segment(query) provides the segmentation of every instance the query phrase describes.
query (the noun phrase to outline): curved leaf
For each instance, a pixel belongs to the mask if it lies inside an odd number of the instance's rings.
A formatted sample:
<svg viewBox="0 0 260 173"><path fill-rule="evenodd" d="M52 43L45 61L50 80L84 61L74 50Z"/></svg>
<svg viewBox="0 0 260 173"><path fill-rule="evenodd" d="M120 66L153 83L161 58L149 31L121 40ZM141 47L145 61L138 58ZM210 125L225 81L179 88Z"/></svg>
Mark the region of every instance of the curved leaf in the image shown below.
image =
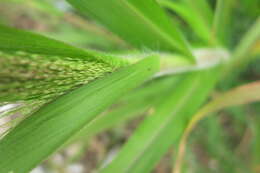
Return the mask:
<svg viewBox="0 0 260 173"><path fill-rule="evenodd" d="M192 131L198 123L200 121L211 113L224 109L228 107L237 105L248 104L252 102L260 101L260 82L258 81L256 82L252 82L252 83L241 86L226 92L218 96L200 109L192 118L189 123L184 132L181 140L176 160L176 164L173 172L176 173L181 173L181 171L182 161L184 156L186 143L189 136Z"/></svg>

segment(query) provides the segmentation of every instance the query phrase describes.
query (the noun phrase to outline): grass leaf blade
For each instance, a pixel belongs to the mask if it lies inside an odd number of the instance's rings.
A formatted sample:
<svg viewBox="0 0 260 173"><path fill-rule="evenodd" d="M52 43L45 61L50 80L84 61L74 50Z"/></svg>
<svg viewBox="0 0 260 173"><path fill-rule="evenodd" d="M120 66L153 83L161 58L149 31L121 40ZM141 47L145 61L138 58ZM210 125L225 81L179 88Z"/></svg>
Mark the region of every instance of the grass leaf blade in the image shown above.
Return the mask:
<svg viewBox="0 0 260 173"><path fill-rule="evenodd" d="M235 0L217 0L216 10L215 11L212 29L212 34L213 38L218 38L218 41L223 45L227 47L231 46L229 45L230 37L229 39L230 33L230 28L231 14L233 9L234 1Z"/></svg>
<svg viewBox="0 0 260 173"><path fill-rule="evenodd" d="M162 0L160 1L159 1L161 5L172 10L182 17L185 21L200 38L202 40L206 43L209 43L211 38L210 31L210 25L208 25L198 13L192 8L186 4L182 3L178 3L173 1L167 0Z"/></svg>
<svg viewBox="0 0 260 173"><path fill-rule="evenodd" d="M157 57L153 57L142 60L138 63L95 81L59 98L43 107L38 111L23 121L5 136L0 142L0 172L13 172L26 173L55 151L71 137L75 134L88 123L123 94L130 89L137 86L149 77L150 77L159 69L159 63Z"/></svg>
<svg viewBox="0 0 260 173"><path fill-rule="evenodd" d="M176 26L172 25L170 19L166 16L164 12L157 3L153 0L109 0L111 1L103 0L66 0L81 12L84 14L89 15L104 25L113 32L117 34L122 38L127 41L134 46L141 48L146 48L156 50L160 50L173 51L177 50L184 54L189 58L193 59L192 54L183 36Z"/></svg>
<svg viewBox="0 0 260 173"><path fill-rule="evenodd" d="M116 66L121 66L128 63L124 60L115 57L107 56L104 54L97 52L89 50L85 50L80 48L75 47L61 41L59 41L34 33L26 31L16 29L1 25L0 26L0 50L7 51L22 51L30 53L42 54L47 55L53 55L65 57L69 57L74 58L74 57L87 59L88 60L97 60Z"/></svg>
<svg viewBox="0 0 260 173"><path fill-rule="evenodd" d="M102 170L101 173L125 172L138 173L145 173L151 171L155 165L172 144L178 143L185 127L186 122L193 114L207 97L208 94L214 85L218 77L219 72L217 67L217 69L201 72L192 73L187 75L186 78L176 83L179 83L173 87L171 93L168 93L167 98L159 105L154 114L149 116L137 129L119 154L112 162L112 163Z"/></svg>

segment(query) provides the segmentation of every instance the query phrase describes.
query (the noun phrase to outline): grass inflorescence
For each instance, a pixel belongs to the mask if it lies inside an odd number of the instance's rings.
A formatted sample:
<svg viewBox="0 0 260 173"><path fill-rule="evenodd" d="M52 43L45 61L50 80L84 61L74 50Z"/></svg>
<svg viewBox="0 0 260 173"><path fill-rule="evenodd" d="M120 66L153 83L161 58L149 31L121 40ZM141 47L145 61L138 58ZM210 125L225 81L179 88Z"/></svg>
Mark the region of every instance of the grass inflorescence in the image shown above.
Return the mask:
<svg viewBox="0 0 260 173"><path fill-rule="evenodd" d="M0 102L5 102L28 101L35 100L45 102L76 88L106 74L115 70L115 67L99 61L93 61L76 58L53 56L37 54L33 54L24 52L0 52Z"/></svg>

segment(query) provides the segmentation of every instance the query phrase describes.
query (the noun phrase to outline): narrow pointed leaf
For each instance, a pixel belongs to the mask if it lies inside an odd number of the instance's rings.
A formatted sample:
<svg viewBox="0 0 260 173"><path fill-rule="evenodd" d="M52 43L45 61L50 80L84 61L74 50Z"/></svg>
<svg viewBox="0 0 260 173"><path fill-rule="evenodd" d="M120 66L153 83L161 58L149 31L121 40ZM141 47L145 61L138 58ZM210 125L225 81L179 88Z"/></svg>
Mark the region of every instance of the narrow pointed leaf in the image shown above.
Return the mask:
<svg viewBox="0 0 260 173"><path fill-rule="evenodd" d="M172 51L177 50L184 54L189 58L194 59L188 45L180 32L176 26L171 23L170 19L166 16L164 12L156 2L155 0L109 0L111 1L103 0L66 0L75 7L81 12L94 18L110 30L118 35L122 38L127 41L134 46L140 48L146 48L156 50L161 50Z"/></svg>
<svg viewBox="0 0 260 173"><path fill-rule="evenodd" d="M116 158L106 167L100 173L112 173L116 172L133 173L149 173L163 155L164 155L172 144L178 143L186 125L186 121L189 120L194 113L205 100L217 80L219 73L219 68L210 70L191 73L174 85L171 92L165 95L165 99L161 103L156 109L154 114L149 116L137 129L130 138Z"/></svg>
<svg viewBox="0 0 260 173"><path fill-rule="evenodd" d="M65 142L105 109L119 98L123 94L130 89L137 86L157 71L159 67L159 63L157 58L151 57L129 67L126 67L103 78L95 81L71 92L46 105L23 121L5 136L0 142L0 173L6 173L13 172L26 173L62 146Z"/></svg>
<svg viewBox="0 0 260 173"><path fill-rule="evenodd" d="M26 31L16 29L0 25L0 50L5 51L21 51L31 53L41 54L48 55L53 55L65 57L78 58L83 58L87 60L96 60L117 66L127 63L124 60L102 54L94 51L81 49L70 45L63 42L48 38L44 36L34 33Z"/></svg>

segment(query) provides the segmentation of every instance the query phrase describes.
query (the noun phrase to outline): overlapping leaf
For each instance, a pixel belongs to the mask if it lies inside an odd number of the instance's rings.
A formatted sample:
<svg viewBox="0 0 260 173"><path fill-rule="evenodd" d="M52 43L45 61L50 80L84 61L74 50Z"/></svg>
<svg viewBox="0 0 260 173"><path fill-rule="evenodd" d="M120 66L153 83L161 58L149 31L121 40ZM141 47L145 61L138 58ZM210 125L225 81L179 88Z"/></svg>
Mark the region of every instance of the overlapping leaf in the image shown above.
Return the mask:
<svg viewBox="0 0 260 173"><path fill-rule="evenodd" d="M194 10L193 7L191 7L185 3L181 3L173 1L167 0L161 0L159 1L161 5L174 11L175 12L184 19L186 23L188 23L192 29L198 36L198 37L206 43L209 44L211 41L212 43L210 29L211 27L209 23L200 15L198 10Z"/></svg>
<svg viewBox="0 0 260 173"><path fill-rule="evenodd" d="M31 53L49 55L54 55L64 57L78 58L82 58L88 60L92 60L104 62L111 65L116 66L120 66L123 64L127 64L125 60L114 57L108 56L104 54L89 50L86 50L75 47L60 41L54 40L38 34L26 31L16 29L0 25L0 50L5 51L21 51Z"/></svg>
<svg viewBox="0 0 260 173"><path fill-rule="evenodd" d="M173 143L178 143L181 136L186 125L186 123L206 98L209 92L214 85L218 77L219 72L219 68L218 68L207 71L195 72L187 75L187 76L174 84L173 83L172 91L165 96L166 99L162 101L155 111L155 113L151 115L140 125L115 159L108 166L101 170L102 173L124 172L125 173L129 172L134 173L145 173L151 171L152 169Z"/></svg>
<svg viewBox="0 0 260 173"><path fill-rule="evenodd" d="M177 50L184 54L188 57L192 59L193 57L185 40L180 32L177 27L172 24L170 20L159 6L154 0L109 0L111 1L103 0L66 0L70 3L80 11L81 13L89 15L98 21L112 31L133 45L139 48L146 48L154 50L163 50L172 51Z"/></svg>
<svg viewBox="0 0 260 173"><path fill-rule="evenodd" d="M123 94L130 89L137 86L157 71L159 67L158 58L152 57L144 60L137 64L125 68L103 78L95 81L71 92L46 105L18 125L0 141L0 172L6 173L13 172L26 173L63 145L69 138L75 134L101 112L115 101Z"/></svg>
<svg viewBox="0 0 260 173"><path fill-rule="evenodd" d="M16 110L23 114L28 114L42 105L65 93L93 80L103 76L107 73L113 72L120 67L127 65L128 63L125 59L121 59L93 51L80 49L69 45L60 41L53 40L35 33L20 30L0 25L0 105L17 102L21 102L20 107L16 107ZM6 116L11 114L14 112L7 112Z"/></svg>
<svg viewBox="0 0 260 173"><path fill-rule="evenodd" d="M119 107L104 113L96 118L81 131L82 136L92 136L97 134L97 133L113 127L133 118L150 109L151 109L161 101L164 97L164 93L168 93L171 88L175 80L177 82L181 75L178 76L163 77L162 79L157 79L150 81L146 84L140 88L134 90L122 98L119 102Z"/></svg>

